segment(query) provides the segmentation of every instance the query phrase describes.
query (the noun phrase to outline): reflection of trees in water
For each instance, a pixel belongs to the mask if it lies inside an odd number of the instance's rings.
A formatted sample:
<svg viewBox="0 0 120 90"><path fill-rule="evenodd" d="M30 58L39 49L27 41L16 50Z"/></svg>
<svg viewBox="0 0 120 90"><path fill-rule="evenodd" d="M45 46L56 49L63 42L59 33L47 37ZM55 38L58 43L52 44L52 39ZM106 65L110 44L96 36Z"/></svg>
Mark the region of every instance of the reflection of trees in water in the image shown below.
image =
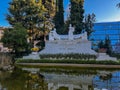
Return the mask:
<svg viewBox="0 0 120 90"><path fill-rule="evenodd" d="M47 90L47 84L44 80L44 78L40 76L40 75L36 73L37 74L30 74L32 73L25 71L20 70L22 69L17 68L9 75L7 74L5 75L5 79L3 75L2 80L0 77L0 82L3 88L4 87L8 89L6 90L34 90L32 89L37 90ZM6 76L8 75L8 77Z"/></svg>
<svg viewBox="0 0 120 90"><path fill-rule="evenodd" d="M108 80L112 78L112 74L110 73L108 74L100 75L99 78L101 80Z"/></svg>
<svg viewBox="0 0 120 90"><path fill-rule="evenodd" d="M75 68L71 69L73 68L64 68L66 69L62 68L40 68L40 72L44 75L42 75L38 73L31 72L33 73L31 73L27 71L22 70L18 68L14 68L16 69L11 73L0 73L0 82L2 86L2 87L6 87L7 89L8 90L48 90L49 84L48 82L47 84L47 80L51 82L49 83L53 83L53 86L51 87L55 87L55 84L57 88L61 83L63 86L59 87L58 90L67 90L67 88L71 85L73 85L75 89L75 86L75 85L80 86L78 87L83 88L86 84L88 89L89 90L93 90L93 86L94 82L89 83L87 82L92 81L93 77L99 74L98 73L98 72L103 71L103 70L94 69ZM99 78L98 76L98 80L102 81ZM82 90L87 90L87 89L81 89ZM108 70L104 70L106 72ZM74 90L80 90L78 89L76 89ZM47 79L45 79L46 77L47 76ZM86 80L87 84L85 82ZM63 85L64 82L65 85ZM67 84L68 86L68 87L66 86ZM46 73L47 75L45 75Z"/></svg>
<svg viewBox="0 0 120 90"><path fill-rule="evenodd" d="M45 83L44 78L41 74L35 73L29 73L28 77L26 81L25 87L28 89L32 89L30 88L34 89L43 90L47 90L48 86L47 88L47 83Z"/></svg>
<svg viewBox="0 0 120 90"><path fill-rule="evenodd" d="M66 87L60 87L60 88L56 90L68 90L68 88Z"/></svg>
<svg viewBox="0 0 120 90"><path fill-rule="evenodd" d="M54 88L59 86L61 85L56 85L56 84L58 80L59 84L63 84L62 83L63 80L65 84L65 80L67 82L71 80L69 79L73 80L71 84L71 86L76 77L80 77L78 78L80 79L76 79L76 84L77 82L80 84L78 86L82 85L81 86L81 90L92 90L94 89L93 85L94 81L93 83L92 81L96 75L99 75L101 71L108 72L110 72L110 74L109 73L105 73L105 75L108 75L102 78L106 80L109 79L113 78L112 77L112 74L111 73L115 71L116 70L108 69L100 69L88 68L90 69L82 68L72 68L74 69L67 68L63 69L65 68L40 68L40 71L46 74L48 75L46 76L52 75L49 77L53 79L50 79L50 81L48 79L48 82L54 83L52 84L54 85L50 87ZM65 88L69 88L67 87L59 87L58 90L63 90L61 89L65 90L69 90ZM86 84L85 85L85 81L87 82L91 81L90 83ZM75 77L71 78L72 75L75 76ZM79 80L81 83L78 82ZM68 76L68 78L65 77ZM61 76L62 77L62 81L61 78ZM68 80L68 81L66 80L67 78ZM82 78L83 80L83 81L81 80ZM87 89L84 88L88 87L87 88ZM66 83L65 86L67 85ZM58 79L59 77L60 79ZM68 84L70 84L69 82ZM83 87L84 86L86 87Z"/></svg>
<svg viewBox="0 0 120 90"><path fill-rule="evenodd" d="M120 90L120 86L119 88L120 82L120 72L118 69L117 71L109 72L105 71L107 72L103 71L106 73L102 74L104 73L101 74L100 72L100 75L96 75L93 80L93 86L98 89L102 90L103 88L107 90Z"/></svg>

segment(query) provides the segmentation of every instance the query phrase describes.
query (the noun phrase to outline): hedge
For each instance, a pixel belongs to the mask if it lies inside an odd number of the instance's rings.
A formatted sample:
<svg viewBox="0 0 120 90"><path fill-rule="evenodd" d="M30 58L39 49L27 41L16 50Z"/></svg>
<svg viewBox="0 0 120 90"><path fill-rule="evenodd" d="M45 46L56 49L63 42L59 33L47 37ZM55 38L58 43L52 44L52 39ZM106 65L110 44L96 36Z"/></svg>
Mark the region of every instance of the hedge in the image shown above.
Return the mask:
<svg viewBox="0 0 120 90"><path fill-rule="evenodd" d="M43 59L62 59L71 60L69 59L73 60L75 59L84 60L91 60L89 59L95 60L96 59L96 55L84 54L53 54L55 55L51 54L43 54L45 55L40 55L40 58Z"/></svg>
<svg viewBox="0 0 120 90"><path fill-rule="evenodd" d="M17 63L60 63L73 64L98 64L111 65L120 65L120 62L118 62L107 60L103 61L89 60L45 60L47 59L37 60L28 59L26 60L20 59L15 62Z"/></svg>

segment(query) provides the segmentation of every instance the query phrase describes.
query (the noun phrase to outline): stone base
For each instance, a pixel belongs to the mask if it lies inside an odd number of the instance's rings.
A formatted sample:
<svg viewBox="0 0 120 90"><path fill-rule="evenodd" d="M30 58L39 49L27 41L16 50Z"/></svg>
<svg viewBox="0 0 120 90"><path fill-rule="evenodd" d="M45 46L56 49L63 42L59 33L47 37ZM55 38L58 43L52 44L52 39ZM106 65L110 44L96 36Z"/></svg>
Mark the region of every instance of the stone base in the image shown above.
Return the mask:
<svg viewBox="0 0 120 90"><path fill-rule="evenodd" d="M39 54L38 52L33 52L27 56L23 56L23 59L36 59L34 60L39 59L40 59Z"/></svg>
<svg viewBox="0 0 120 90"><path fill-rule="evenodd" d="M96 60L110 60L117 61L117 58L113 57L111 57L105 53L98 53L98 56Z"/></svg>
<svg viewBox="0 0 120 90"><path fill-rule="evenodd" d="M91 42L87 40L83 40L80 39L76 40L58 40L50 41L46 41L46 45L44 50L43 48L43 50L38 53L40 54L87 54L96 55L97 53L93 50L91 48Z"/></svg>

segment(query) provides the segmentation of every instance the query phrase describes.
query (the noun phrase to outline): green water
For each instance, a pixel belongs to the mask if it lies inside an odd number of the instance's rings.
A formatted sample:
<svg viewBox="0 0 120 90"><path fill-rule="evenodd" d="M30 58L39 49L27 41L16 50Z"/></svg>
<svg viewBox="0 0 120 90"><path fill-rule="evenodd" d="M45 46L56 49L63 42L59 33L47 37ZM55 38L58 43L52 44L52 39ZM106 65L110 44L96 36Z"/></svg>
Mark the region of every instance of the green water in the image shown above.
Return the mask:
<svg viewBox="0 0 120 90"><path fill-rule="evenodd" d="M48 67L50 68L42 67L38 67L40 68L34 67L17 67L12 71L14 72L0 72L0 90L103 90L101 89L110 90L120 90L120 70L118 69L111 69L105 70L105 69L81 68L60 68ZM107 76L104 76L105 75Z"/></svg>

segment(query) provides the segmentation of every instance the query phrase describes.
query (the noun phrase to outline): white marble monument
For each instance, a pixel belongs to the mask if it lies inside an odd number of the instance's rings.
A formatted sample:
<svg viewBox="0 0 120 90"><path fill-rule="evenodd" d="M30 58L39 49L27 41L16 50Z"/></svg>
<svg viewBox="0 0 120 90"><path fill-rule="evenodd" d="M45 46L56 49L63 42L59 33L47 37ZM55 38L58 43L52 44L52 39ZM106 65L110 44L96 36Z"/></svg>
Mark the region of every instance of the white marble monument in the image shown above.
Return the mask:
<svg viewBox="0 0 120 90"><path fill-rule="evenodd" d="M91 40L90 42L87 38L87 32L84 31L80 34L75 35L73 34L75 29L76 28L72 27L71 23L69 26L69 30L68 35L61 35L57 34L55 27L53 31L50 31L49 35L49 39L50 40L46 41L45 48L43 50L36 54L35 52L34 54L34 52L27 56L24 56L23 59L40 59L39 57L39 53L40 55L45 54L85 54L96 55L97 57L96 61L97 60L112 60L116 61L117 59L113 57L109 57L109 56L105 54L107 53L97 53L93 50L91 48ZM35 48L35 45L34 46Z"/></svg>
<svg viewBox="0 0 120 90"><path fill-rule="evenodd" d="M96 55L97 53L93 50L91 48L91 41L88 41L87 36L87 32L84 32L80 34L74 35L73 36L74 29L75 31L74 27L72 27L71 23L69 26L69 30L68 35L61 35L57 34L56 30L55 28L52 32L51 30L49 34L49 39L50 40L46 41L45 49L43 49L43 50L38 53L40 54L89 54Z"/></svg>
<svg viewBox="0 0 120 90"><path fill-rule="evenodd" d="M49 36L49 40L52 41L56 40L60 40L60 36L57 34L56 29L55 27L53 31L50 31Z"/></svg>

